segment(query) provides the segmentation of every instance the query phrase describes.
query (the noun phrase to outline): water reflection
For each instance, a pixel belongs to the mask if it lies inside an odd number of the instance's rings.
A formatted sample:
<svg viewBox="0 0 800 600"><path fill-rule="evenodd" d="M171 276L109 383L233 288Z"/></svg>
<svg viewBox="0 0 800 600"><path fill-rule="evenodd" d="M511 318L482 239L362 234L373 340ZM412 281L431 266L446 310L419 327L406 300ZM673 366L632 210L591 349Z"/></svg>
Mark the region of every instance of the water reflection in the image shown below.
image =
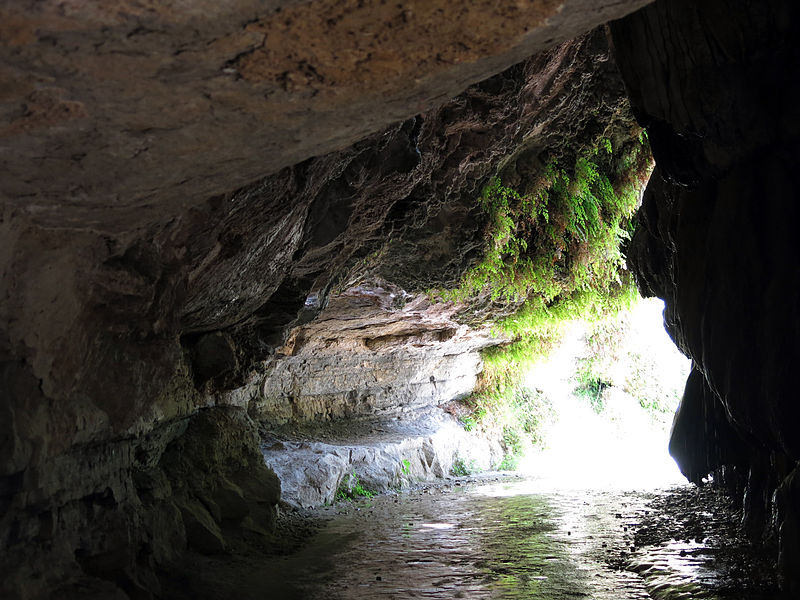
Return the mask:
<svg viewBox="0 0 800 600"><path fill-rule="evenodd" d="M675 497L671 491L629 492L614 490L535 492L536 482L517 481L425 490L334 507L328 511L337 513L307 548L276 563L272 560L253 576L256 581L282 583L278 588L272 583L265 598L320 600L449 599L453 598L562 600L580 598L596 600L664 600L698 598L717 600L771 598L742 592L735 580L725 581L725 565L718 558L719 549L731 543L724 532L699 541L667 541L642 547L635 538L652 500L672 502Z"/></svg>
<svg viewBox="0 0 800 600"><path fill-rule="evenodd" d="M510 484L481 486L378 499L359 507L351 507L332 521L321 535L326 539L340 539L329 558L332 567L315 571L297 563L293 568L305 568L303 589L305 598L382 598L485 598L514 599L526 598L557 599L582 597L598 599L647 598L641 579L631 572L611 570L603 560L603 552L630 541L609 506L632 508L630 498L560 494L530 494L528 482ZM643 500L632 502L640 506Z"/></svg>

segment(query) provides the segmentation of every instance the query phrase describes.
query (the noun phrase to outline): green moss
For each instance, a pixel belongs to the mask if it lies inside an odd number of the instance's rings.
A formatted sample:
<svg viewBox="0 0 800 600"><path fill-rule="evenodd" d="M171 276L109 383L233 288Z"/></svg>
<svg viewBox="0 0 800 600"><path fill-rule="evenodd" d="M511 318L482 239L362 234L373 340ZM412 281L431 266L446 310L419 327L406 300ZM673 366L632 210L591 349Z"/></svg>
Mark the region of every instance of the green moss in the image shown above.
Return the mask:
<svg viewBox="0 0 800 600"><path fill-rule="evenodd" d="M645 142L629 141L616 156L611 141L603 138L592 152L578 157L568 170L554 161L545 168L543 175L533 189L524 194L504 185L499 177L494 177L484 189L479 203L487 217L485 250L481 261L466 272L457 288L438 292L445 300L465 300L487 292L493 301L540 304L547 305L559 296L581 289L607 289L620 282L620 270L625 262L620 247L628 239L632 228L631 217L637 206L641 186L649 173L649 154Z"/></svg>
<svg viewBox="0 0 800 600"><path fill-rule="evenodd" d="M337 491L335 496L336 500L353 500L361 497L372 498L376 493L366 488L365 488L354 473L352 473L345 476Z"/></svg>

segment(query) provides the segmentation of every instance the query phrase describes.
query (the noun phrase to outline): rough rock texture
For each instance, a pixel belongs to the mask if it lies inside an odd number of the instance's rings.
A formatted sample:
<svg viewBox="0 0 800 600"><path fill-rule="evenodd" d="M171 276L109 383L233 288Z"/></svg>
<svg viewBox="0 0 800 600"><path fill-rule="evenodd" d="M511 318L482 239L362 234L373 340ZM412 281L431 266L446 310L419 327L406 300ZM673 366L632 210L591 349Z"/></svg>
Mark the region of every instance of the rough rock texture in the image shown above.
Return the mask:
<svg viewBox="0 0 800 600"><path fill-rule="evenodd" d="M271 434L266 437L262 446L265 462L278 476L281 482L282 501L294 507L313 507L334 501L340 490L348 491L357 483L365 490L376 493L405 488L416 483L450 476L458 462L464 469L486 470L500 463L504 453L499 441L470 435L458 421L448 413L434 408L391 419L340 422L328 427L293 431L291 435Z"/></svg>
<svg viewBox="0 0 800 600"><path fill-rule="evenodd" d="M158 220L168 220L187 207L202 207L209 197L224 194L302 160L342 148L390 124L430 109L478 82L542 50L646 4L648 0L525 0L507 5L481 0L453 3L410 0L399 3L347 0L256 0L140 3L130 0L79 2L44 1L34 4L16 0L3 3L0 18L2 96L0 102L3 176L0 193L38 223L84 230L131 233Z"/></svg>
<svg viewBox="0 0 800 600"><path fill-rule="evenodd" d="M454 281L479 254L482 219L474 198L502 159L526 149L527 160L535 160L536 150L567 145L565 132L589 139L623 109L621 86L601 33L559 46L476 87L432 112L395 125L345 150L301 163L230 194L208 198L204 204L125 236L98 235L95 231L41 228L28 213L8 206L3 227L3 279L6 291L0 313L9 325L0 343L10 404L3 406L4 473L22 471L34 455L45 456L84 442L148 430L153 422L189 414L196 404L184 394L164 395L180 366L188 357L196 384L227 389L247 376L252 365L282 344L289 325L311 319L325 302L332 285L347 272L357 277L359 265L393 273L395 282L411 290ZM49 401L59 402L63 410L57 414L45 407Z"/></svg>
<svg viewBox="0 0 800 600"><path fill-rule="evenodd" d="M501 444L468 435L458 421L439 406L470 394L482 367L479 349L503 341L492 336L488 329L476 330L452 320L460 306L431 303L423 293L415 297L397 288L361 285L335 295L314 321L293 330L285 344L250 383L232 394L246 399L250 416L267 432L262 446L266 463L277 473L282 485L282 500L293 506L310 507L333 501L339 489L353 476L369 491L381 492L415 482L449 475L454 462L459 459L488 469L502 460Z"/></svg>
<svg viewBox="0 0 800 600"><path fill-rule="evenodd" d="M269 426L329 421L337 419L389 418L462 398L471 392L482 366L478 350L503 341L492 336L488 330L474 330L451 319L459 307L449 304L433 304L422 294L411 298L400 290L393 292L380 287L367 287L362 285L338 294L312 323L294 329L287 342L268 363L263 373L250 385L256 387L248 405L250 415L260 423Z"/></svg>
<svg viewBox="0 0 800 600"><path fill-rule="evenodd" d="M7 597L149 597L160 594L159 574L186 553L222 553L257 546L268 538L280 492L276 475L264 465L257 429L380 414L446 400L465 391L478 368L474 356L450 357L487 341L468 340L451 316L423 310L419 291L452 283L479 257L484 223L474 200L490 175L501 169L521 191L534 181L542 162L590 143L613 121L627 121L621 83L601 32L561 42L647 2L598 0L445 3L305 2L12 2L0 6L0 270L3 282L0 297L0 595ZM798 361L800 285L795 238L800 92L793 66L799 64L800 9L790 0L669 0L614 25L615 47L637 116L648 128L658 168L648 189L631 255L642 289L666 298L666 326L695 364L671 444L688 477L697 480L709 470L741 495L749 526L775 538L789 589L800 564L799 408L792 376ZM357 286L373 295L377 276L415 295L409 306L356 306ZM353 327L340 315L308 325L326 306L333 312L344 304L370 320ZM368 458L394 465L399 449Z"/></svg>
<svg viewBox="0 0 800 600"><path fill-rule="evenodd" d="M92 3L5 3L0 9L1 153L5 175L0 180L0 386L0 527L2 596L35 598L61 586L60 598L81 592L106 597L159 595L158 572L186 551L223 552L263 535L273 518L278 484L265 468L245 408L256 415L267 369L290 373L302 352L276 363L291 328L310 322L341 291L382 274L414 294L433 285L452 284L478 257L484 223L475 202L480 189L497 168L518 169L521 188L543 160L591 143L612 120L628 121L622 87L602 31L554 46L557 41L644 3L578 1L522 4L501 10L478 3L441 6L407 2L394 23L375 2L337 4L342 20L321 21L323 3L249 4L184 4ZM434 367L453 383L446 395L462 393L477 368L473 355L458 374L443 353L438 368L392 342L413 330L431 345L451 327L399 323L409 314L399 307L364 355L404 361L411 371ZM447 101L472 83L546 46L547 50ZM446 394L421 377L416 391L439 403ZM410 67L375 51L376 43L414 58ZM409 37L405 24L423 16L430 27ZM354 59L367 80L361 81L337 61ZM387 406L393 396L379 385L371 395ZM360 26L348 47L339 34ZM271 56L273 39L289 54ZM411 399L412 384L398 398Z"/></svg>
<svg viewBox="0 0 800 600"><path fill-rule="evenodd" d="M681 1L658 3L612 26L617 56L637 116L648 128L657 169L646 192L630 257L642 290L666 299L665 323L672 337L696 365L675 424L671 445L686 474L695 479L715 470L717 479L741 493L749 522L777 538L788 588L797 587L799 530L794 475L784 479L800 459L795 373L800 353L800 272L797 268L797 145L800 140L800 85L793 68L800 60L800 10L794 2L707 1L700 3Z"/></svg>
<svg viewBox="0 0 800 600"><path fill-rule="evenodd" d="M281 492L277 476L264 465L255 428L240 408L205 409L191 419L177 420L154 428L147 436L78 447L53 459L54 463L34 483L27 480L31 472L9 482L19 488L5 491L18 493L4 508L13 509L3 517L11 520L2 537L4 560L0 591L3 597L51 595L55 598L147 597L161 588L155 573L170 566L187 551L219 554L248 536L268 538Z"/></svg>

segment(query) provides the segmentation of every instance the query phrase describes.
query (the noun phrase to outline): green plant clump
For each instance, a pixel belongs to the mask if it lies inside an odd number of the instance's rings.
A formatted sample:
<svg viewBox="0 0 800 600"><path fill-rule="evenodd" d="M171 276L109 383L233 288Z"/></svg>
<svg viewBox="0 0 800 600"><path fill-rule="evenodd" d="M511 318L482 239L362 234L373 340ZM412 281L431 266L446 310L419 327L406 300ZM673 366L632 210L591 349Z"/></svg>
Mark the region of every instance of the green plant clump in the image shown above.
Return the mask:
<svg viewBox="0 0 800 600"><path fill-rule="evenodd" d="M480 468L477 466L476 461L472 459L468 460L461 458L457 458L454 462L451 468L451 474L458 476L468 476L479 472Z"/></svg>
<svg viewBox="0 0 800 600"><path fill-rule="evenodd" d="M611 314L608 318L594 322L587 333L586 341L588 353L579 359L575 375L576 393L587 399L598 413L604 410L603 391L610 387L616 387L637 400L639 405L656 420L669 422L683 391L683 378L670 378L658 362L658 357L652 356L653 348L647 345L648 340L630 338L630 323Z"/></svg>
<svg viewBox="0 0 800 600"><path fill-rule="evenodd" d="M649 175L650 161L645 139L631 141L615 155L611 141L604 137L594 150L577 158L571 168L564 168L555 161L549 164L533 190L525 195L503 185L499 177L492 179L482 192L480 204L487 217L486 242L483 259L465 274L458 288L440 293L445 299L463 300L486 292L493 301L525 302L537 308L547 306L557 298L581 290L606 290L621 283L620 274L625 261L620 246L629 238L632 227L631 217L639 202L639 192Z"/></svg>
<svg viewBox="0 0 800 600"><path fill-rule="evenodd" d="M374 497L375 493L362 485L355 473L350 473L344 477L339 487L335 496L336 500L354 500L361 497L370 498Z"/></svg>
<svg viewBox="0 0 800 600"><path fill-rule="evenodd" d="M518 468L519 462L521 456L519 454L509 453L504 456L502 460L497 466L497 470L513 471Z"/></svg>
<svg viewBox="0 0 800 600"><path fill-rule="evenodd" d="M460 418L460 420L464 428L467 432L474 430L477 424L478 420L475 415L467 415Z"/></svg>
<svg viewBox="0 0 800 600"><path fill-rule="evenodd" d="M583 397L588 401L595 412L599 414L604 410L605 406L603 395L604 390L610 387L610 383L590 373L578 372L578 385L575 390L578 395Z"/></svg>

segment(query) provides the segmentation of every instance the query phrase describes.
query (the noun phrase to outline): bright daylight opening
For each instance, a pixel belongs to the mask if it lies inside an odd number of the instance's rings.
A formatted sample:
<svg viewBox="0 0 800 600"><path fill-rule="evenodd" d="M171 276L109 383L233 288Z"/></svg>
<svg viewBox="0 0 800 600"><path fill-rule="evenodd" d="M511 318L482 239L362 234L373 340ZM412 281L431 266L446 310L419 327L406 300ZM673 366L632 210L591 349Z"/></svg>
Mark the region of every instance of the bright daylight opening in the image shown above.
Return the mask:
<svg viewBox="0 0 800 600"><path fill-rule="evenodd" d="M664 329L662 320L663 302L658 299L640 299L617 316L599 325L580 320L571 323L561 341L547 358L533 366L524 376L523 385L528 393L540 397L548 406L538 447L528 449L520 459L517 470L530 475L545 487L600 489L647 489L686 482L667 451L670 425L690 368L690 361L679 352Z"/></svg>

